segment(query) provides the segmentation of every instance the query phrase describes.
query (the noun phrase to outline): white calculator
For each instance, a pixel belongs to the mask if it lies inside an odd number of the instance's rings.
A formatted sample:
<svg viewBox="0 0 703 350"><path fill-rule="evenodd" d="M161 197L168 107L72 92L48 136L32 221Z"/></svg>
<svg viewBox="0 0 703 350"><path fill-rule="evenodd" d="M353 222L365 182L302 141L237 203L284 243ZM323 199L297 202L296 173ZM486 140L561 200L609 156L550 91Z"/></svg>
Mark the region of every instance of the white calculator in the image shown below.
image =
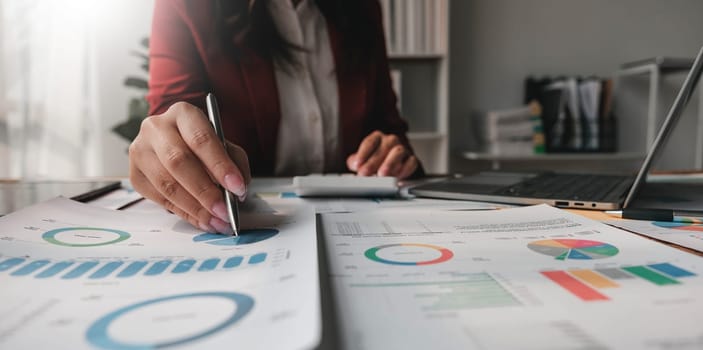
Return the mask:
<svg viewBox="0 0 703 350"><path fill-rule="evenodd" d="M396 196L399 190L397 178L388 176L372 176L366 177L353 174L327 174L323 175L316 174L304 176L297 176L293 178L293 187L297 195L303 197L383 197Z"/></svg>

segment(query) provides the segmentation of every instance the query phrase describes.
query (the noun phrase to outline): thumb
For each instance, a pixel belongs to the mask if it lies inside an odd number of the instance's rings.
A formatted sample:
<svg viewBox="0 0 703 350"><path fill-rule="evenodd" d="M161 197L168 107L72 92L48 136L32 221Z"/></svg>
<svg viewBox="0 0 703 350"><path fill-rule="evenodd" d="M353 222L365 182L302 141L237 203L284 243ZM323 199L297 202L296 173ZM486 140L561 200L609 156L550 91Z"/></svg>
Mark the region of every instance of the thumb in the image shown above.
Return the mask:
<svg viewBox="0 0 703 350"><path fill-rule="evenodd" d="M245 184L249 184L251 180L251 175L249 162L247 154L245 150L241 147L228 141L226 143L226 149L229 156L235 164L239 169L242 175Z"/></svg>

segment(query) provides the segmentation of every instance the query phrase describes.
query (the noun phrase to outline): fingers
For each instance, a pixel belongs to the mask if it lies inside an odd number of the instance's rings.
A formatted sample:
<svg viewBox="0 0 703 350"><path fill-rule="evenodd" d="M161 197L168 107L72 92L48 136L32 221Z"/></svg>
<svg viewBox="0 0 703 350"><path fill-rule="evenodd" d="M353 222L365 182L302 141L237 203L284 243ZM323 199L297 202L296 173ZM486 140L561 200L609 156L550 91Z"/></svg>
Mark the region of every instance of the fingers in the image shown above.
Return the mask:
<svg viewBox="0 0 703 350"><path fill-rule="evenodd" d="M182 188L204 208L211 214L216 216L222 220L227 221L227 212L222 192L218 186L212 181L210 176L206 171L202 163L183 140L177 129L166 125L162 127L160 137L152 143L155 159L163 167L157 167L149 162L145 164L146 169L156 172L166 170ZM158 185L158 181L153 183Z"/></svg>
<svg viewBox="0 0 703 350"><path fill-rule="evenodd" d="M395 145L390 151L381 165L378 170L378 176L394 176L399 173L400 169L403 165L405 160L408 158L409 154L406 149L403 145Z"/></svg>
<svg viewBox="0 0 703 350"><path fill-rule="evenodd" d="M414 156L410 156L405 162L396 176L399 179L404 179L409 177L414 173L417 168L419 164L417 158Z"/></svg>
<svg viewBox="0 0 703 350"><path fill-rule="evenodd" d="M396 145L388 154L388 155L379 169L378 174L380 176L392 176L401 179L411 176L417 168L418 164L416 157L409 153L406 147L402 145Z"/></svg>
<svg viewBox="0 0 703 350"><path fill-rule="evenodd" d="M231 233L231 228L228 222L227 211L221 189L215 184L218 182L243 199L250 176L248 159L244 150L237 146L228 144L226 150L207 119L199 109L186 103L176 103L164 114L148 118L143 122L138 136L130 146L129 152L130 166L130 177L136 190L148 198L157 202L196 226L214 232Z"/></svg>
<svg viewBox="0 0 703 350"><path fill-rule="evenodd" d="M245 185L248 185L251 181L251 175L249 162L247 154L242 147L226 141L227 148L227 152L229 156L234 162L238 168L243 177Z"/></svg>
<svg viewBox="0 0 703 350"><path fill-rule="evenodd" d="M380 143L375 149L373 153L363 162L359 162L357 173L362 176L369 176L377 174L381 165L385 160L389 153L395 146L400 145L400 141L396 135L384 135L379 132L382 135ZM357 152L358 155L361 152Z"/></svg>
<svg viewBox="0 0 703 350"><path fill-rule="evenodd" d="M380 131L374 131L365 138L361 143L358 150L355 154L354 159L348 159L348 166L350 170L358 172L359 170L376 151L381 144L384 136Z"/></svg>
<svg viewBox="0 0 703 350"><path fill-rule="evenodd" d="M174 108L178 108L183 110L177 112L176 124L179 132L185 142L202 163L209 172L222 185L240 198L244 196L246 192L246 186L242 175L239 169L229 157L225 150L223 145L217 136L212 126L200 109L188 104L184 104Z"/></svg>
<svg viewBox="0 0 703 350"><path fill-rule="evenodd" d="M397 136L392 134L387 135L378 131L374 131L362 141L358 151L347 158L347 166L352 171L356 171L358 175L365 176L377 175L382 176L393 176L401 179L411 176L417 168L418 164L416 157L411 154L407 147L402 144Z"/></svg>
<svg viewBox="0 0 703 350"><path fill-rule="evenodd" d="M191 195L161 163L155 153L144 152L141 156L141 162L130 169L130 176L135 188L146 197L160 204L168 210L178 215L197 227L210 232L232 233L232 229L228 223L210 214L193 195ZM214 210L222 213L221 215L226 217L226 209L223 202Z"/></svg>

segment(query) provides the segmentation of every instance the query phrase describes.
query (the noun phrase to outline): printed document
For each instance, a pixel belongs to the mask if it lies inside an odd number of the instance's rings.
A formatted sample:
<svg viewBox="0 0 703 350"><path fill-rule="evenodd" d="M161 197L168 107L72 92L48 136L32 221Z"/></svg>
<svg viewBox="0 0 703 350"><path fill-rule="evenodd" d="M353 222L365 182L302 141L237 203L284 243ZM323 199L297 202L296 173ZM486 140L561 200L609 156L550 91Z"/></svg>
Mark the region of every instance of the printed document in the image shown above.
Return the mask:
<svg viewBox="0 0 703 350"><path fill-rule="evenodd" d="M297 349L314 347L320 342L321 326L316 227L313 209L306 206L281 204L266 206L266 210L242 212L243 231L238 238L200 231L163 210L146 213L113 211L59 198L30 207L0 218L0 349L86 348L111 349L141 349L166 347L260 349Z"/></svg>
<svg viewBox="0 0 703 350"><path fill-rule="evenodd" d="M492 211L415 211L411 214L380 210L361 213L333 213L321 215L343 345L348 349L671 349L690 349L703 347L703 260L699 257L547 205Z"/></svg>

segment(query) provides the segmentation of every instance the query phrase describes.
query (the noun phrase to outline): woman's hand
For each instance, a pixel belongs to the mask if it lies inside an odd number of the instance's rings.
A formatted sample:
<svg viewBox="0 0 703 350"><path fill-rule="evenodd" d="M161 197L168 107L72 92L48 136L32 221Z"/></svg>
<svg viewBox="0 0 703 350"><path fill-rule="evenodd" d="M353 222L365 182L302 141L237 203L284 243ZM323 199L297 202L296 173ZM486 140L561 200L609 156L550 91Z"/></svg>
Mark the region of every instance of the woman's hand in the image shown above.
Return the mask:
<svg viewBox="0 0 703 350"><path fill-rule="evenodd" d="M356 172L358 175L365 176L377 175L382 176L393 176L402 179L406 178L414 173L418 166L418 162L415 156L402 144L397 136L392 134L385 134L379 131L374 131L365 138L361 143L357 152L351 155L347 159L347 165L350 170Z"/></svg>
<svg viewBox="0 0 703 350"><path fill-rule="evenodd" d="M220 184L243 200L246 195L246 185L250 180L249 162L245 151L240 147L228 143L226 152L208 119L199 108L184 102L178 102L173 105L163 114L147 118L142 122L140 132L129 148L130 180L135 189L145 197L158 203L168 210L178 215L200 229L210 232L232 233L227 216L227 212L222 193L215 182Z"/></svg>

